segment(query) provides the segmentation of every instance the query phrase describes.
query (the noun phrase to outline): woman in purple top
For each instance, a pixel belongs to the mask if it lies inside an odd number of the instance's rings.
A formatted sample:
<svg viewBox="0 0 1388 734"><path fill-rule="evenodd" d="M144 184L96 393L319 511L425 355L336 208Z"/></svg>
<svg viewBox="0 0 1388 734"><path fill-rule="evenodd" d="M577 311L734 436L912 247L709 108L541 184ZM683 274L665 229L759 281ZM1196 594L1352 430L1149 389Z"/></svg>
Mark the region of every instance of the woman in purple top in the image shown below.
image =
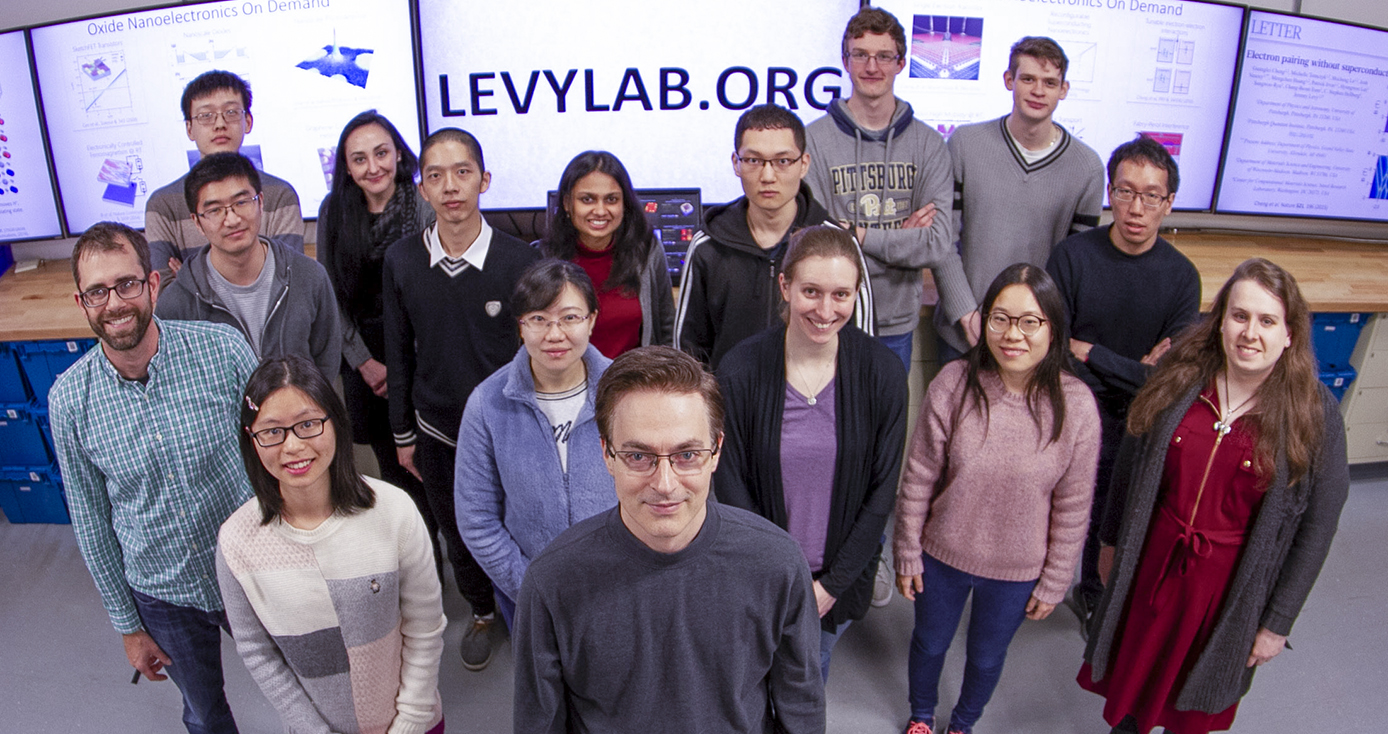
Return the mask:
<svg viewBox="0 0 1388 734"><path fill-rule="evenodd" d="M831 649L849 622L863 617L870 603L886 517L893 505L906 432L907 390L905 368L891 350L850 324L858 287L866 275L860 251L848 233L830 225L803 229L792 238L779 282L786 322L739 343L720 363L719 380L726 404L725 440L713 487L719 501L758 513L788 531L798 541L812 572L821 625L821 672L826 678Z"/></svg>

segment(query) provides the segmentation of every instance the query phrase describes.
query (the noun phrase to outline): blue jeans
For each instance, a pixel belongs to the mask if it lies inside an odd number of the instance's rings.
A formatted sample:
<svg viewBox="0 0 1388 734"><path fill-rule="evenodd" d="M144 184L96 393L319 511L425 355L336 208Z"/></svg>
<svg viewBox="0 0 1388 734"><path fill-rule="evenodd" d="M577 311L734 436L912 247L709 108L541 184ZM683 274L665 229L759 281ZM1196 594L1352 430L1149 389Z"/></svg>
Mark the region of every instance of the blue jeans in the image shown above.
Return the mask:
<svg viewBox="0 0 1388 734"><path fill-rule="evenodd" d="M910 374L914 332L910 332L899 335L877 335L878 340L894 352L902 361L908 373Z"/></svg>
<svg viewBox="0 0 1388 734"><path fill-rule="evenodd" d="M234 734L238 731L225 695L221 659L221 629L230 632L224 611L208 612L194 608L175 605L132 590L132 595L144 628L172 662L165 670L183 695L183 721L190 734Z"/></svg>
<svg viewBox="0 0 1388 734"><path fill-rule="evenodd" d="M826 632L821 627L820 644L821 672L823 681L827 682L829 667L832 651L837 642L852 621L848 620L841 624L832 632Z"/></svg>
<svg viewBox="0 0 1388 734"><path fill-rule="evenodd" d="M950 719L951 728L967 733L980 717L1000 678L1004 665L1007 648L1025 616L1025 609L1036 581L1011 582L987 579L955 569L924 554L923 591L916 594L914 626L908 660L909 690L912 717L932 721L938 698L938 685L945 658L960 621L965 603L972 591L973 602L967 635L966 667L960 695Z"/></svg>
<svg viewBox="0 0 1388 734"><path fill-rule="evenodd" d="M962 358L965 353L956 349L948 342L943 338L937 336L937 350L938 364L941 366L949 362Z"/></svg>

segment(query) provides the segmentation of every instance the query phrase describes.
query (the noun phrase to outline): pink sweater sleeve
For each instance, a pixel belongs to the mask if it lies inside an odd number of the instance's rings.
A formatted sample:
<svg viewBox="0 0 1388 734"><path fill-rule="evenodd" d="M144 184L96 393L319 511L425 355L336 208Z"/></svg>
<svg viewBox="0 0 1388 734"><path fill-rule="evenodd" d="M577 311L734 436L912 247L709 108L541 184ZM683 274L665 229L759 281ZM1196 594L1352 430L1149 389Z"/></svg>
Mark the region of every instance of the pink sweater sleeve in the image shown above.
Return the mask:
<svg viewBox="0 0 1388 734"><path fill-rule="evenodd" d="M949 436L953 429L952 419L963 382L963 360L957 360L944 366L928 387L905 458L904 470L896 501L893 537L893 559L897 575L914 576L923 573L922 548L922 534L936 487L944 470Z"/></svg>
<svg viewBox="0 0 1388 734"><path fill-rule="evenodd" d="M1062 601L1072 579L1075 567L1085 542L1094 492L1094 484L1100 445L1100 422L1095 401L1089 389L1075 377L1063 379L1066 402L1066 418L1061 441L1069 439L1071 448L1069 464L1052 493L1046 556L1042 572L1032 595L1042 603L1057 604Z"/></svg>

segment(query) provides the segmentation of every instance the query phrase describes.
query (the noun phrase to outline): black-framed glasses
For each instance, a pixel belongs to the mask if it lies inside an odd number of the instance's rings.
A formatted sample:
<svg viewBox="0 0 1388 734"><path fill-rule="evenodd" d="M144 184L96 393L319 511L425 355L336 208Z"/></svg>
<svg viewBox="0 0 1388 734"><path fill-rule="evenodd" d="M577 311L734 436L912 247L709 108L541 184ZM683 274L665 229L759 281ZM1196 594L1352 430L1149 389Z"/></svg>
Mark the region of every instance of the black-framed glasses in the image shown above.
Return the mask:
<svg viewBox="0 0 1388 734"><path fill-rule="evenodd" d="M1110 199L1122 203L1130 203L1136 198L1140 198L1144 207L1148 209L1154 209L1160 206L1171 194L1161 195L1149 192L1139 192L1123 187L1110 187Z"/></svg>
<svg viewBox="0 0 1388 734"><path fill-rule="evenodd" d="M785 157L770 159L748 156L741 156L734 154L734 159L738 164L750 167L751 169L758 170L762 169L765 165L770 164L778 172L784 172L803 159L804 153L792 158Z"/></svg>
<svg viewBox="0 0 1388 734"><path fill-rule="evenodd" d="M235 211L238 216L244 218L250 215L255 205L261 198L260 193L254 196L236 201L228 206L215 206L198 213L197 216L209 224L218 224L224 221L228 211Z"/></svg>
<svg viewBox="0 0 1388 734"><path fill-rule="evenodd" d="M661 459L667 460L676 475L687 476L699 473L718 452L717 448L688 449L668 454L660 454L642 451L615 451L609 447L607 451L609 456L619 459L629 473L639 476L648 476L654 474Z"/></svg>
<svg viewBox="0 0 1388 734"><path fill-rule="evenodd" d="M871 54L861 50L856 50L849 52L846 56L854 64L862 66L867 64L869 60L874 60L881 66L887 66L896 64L901 57L900 54L885 52L879 52L875 54Z"/></svg>
<svg viewBox="0 0 1388 734"><path fill-rule="evenodd" d="M227 125L233 125L239 122L247 112L244 109L236 108L217 111L199 113L191 116L191 120L204 127L211 127L215 125L218 117L225 121Z"/></svg>
<svg viewBox="0 0 1388 734"><path fill-rule="evenodd" d="M547 334L551 326L558 326L561 331L567 334L571 333L589 320L593 316L591 312L583 315L573 314L566 314L557 319L549 319L540 314L536 314L518 320L523 328L535 335Z"/></svg>
<svg viewBox="0 0 1388 734"><path fill-rule="evenodd" d="M247 430L260 447L267 448L283 444L291 431L300 439L306 439L316 437L323 433L326 422L331 419L326 417L303 420L288 427L273 427L255 431Z"/></svg>
<svg viewBox="0 0 1388 734"><path fill-rule="evenodd" d="M1048 320L1029 314L1018 316L1012 316L1000 311L994 311L987 316L987 326L990 332L1001 334L1006 333L1015 324L1021 333L1026 336L1034 336Z"/></svg>
<svg viewBox="0 0 1388 734"><path fill-rule="evenodd" d="M95 287L81 293L80 297L84 305L90 308L97 308L107 304L111 293L115 292L121 300L131 300L141 295L147 282L147 278L141 279L128 279L119 282L112 287L102 286Z"/></svg>

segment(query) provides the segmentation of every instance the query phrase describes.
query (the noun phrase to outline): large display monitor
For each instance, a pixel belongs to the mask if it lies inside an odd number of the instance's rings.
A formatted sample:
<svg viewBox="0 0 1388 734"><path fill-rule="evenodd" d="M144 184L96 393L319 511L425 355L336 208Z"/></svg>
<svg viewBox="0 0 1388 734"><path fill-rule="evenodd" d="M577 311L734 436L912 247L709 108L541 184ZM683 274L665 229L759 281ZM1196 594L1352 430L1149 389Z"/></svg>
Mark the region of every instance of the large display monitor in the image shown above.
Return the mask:
<svg viewBox="0 0 1388 734"><path fill-rule="evenodd" d="M493 179L481 202L484 208L541 208L568 161L583 150L606 149L620 157L638 187L701 188L707 202L727 202L743 194L731 163L735 122L744 109L769 100L796 110L806 122L819 118L830 99L848 88L838 53L845 23L858 8L858 0L825 0L808 5L797 0L707 0L697 4L616 2L601 0L576 4L562 0L529 0L521 4L420 0L421 48L428 129L458 126L478 136Z"/></svg>
<svg viewBox="0 0 1388 734"><path fill-rule="evenodd" d="M186 83L205 71L220 69L241 75L253 87L252 126L241 150L265 171L289 181L297 190L305 217L314 217L327 189L336 143L344 123L361 111L374 107L394 122L406 140L418 140L418 106L409 0L233 0L117 14L32 29L36 66L62 199L70 230L78 232L103 219L143 226L145 201L152 191L186 173L199 156L186 131L179 100Z"/></svg>
<svg viewBox="0 0 1388 734"><path fill-rule="evenodd" d="M1377 220L1388 220L1388 31L1303 17L1253 10L1250 15L1217 205L1218 212Z"/></svg>
<svg viewBox="0 0 1388 734"><path fill-rule="evenodd" d="M26 38L23 30L0 34L0 243L23 240L57 237L62 235L54 189L41 128Z"/></svg>
<svg viewBox="0 0 1388 734"><path fill-rule="evenodd" d="M1003 83L1011 45L1024 36L1048 36L1059 42L1069 60L1067 97L1059 103L1054 119L1095 150L1104 162L1116 146L1143 132L1163 143L1178 159L1182 181L1173 207L1201 211L1211 207L1235 70L1244 8L1239 6L1177 0L1066 0L1060 3L1025 0L884 0L872 3L894 13L907 29L911 66L897 78L896 94L912 103L917 116L947 135L958 125L997 118L1012 110L1012 96Z"/></svg>

